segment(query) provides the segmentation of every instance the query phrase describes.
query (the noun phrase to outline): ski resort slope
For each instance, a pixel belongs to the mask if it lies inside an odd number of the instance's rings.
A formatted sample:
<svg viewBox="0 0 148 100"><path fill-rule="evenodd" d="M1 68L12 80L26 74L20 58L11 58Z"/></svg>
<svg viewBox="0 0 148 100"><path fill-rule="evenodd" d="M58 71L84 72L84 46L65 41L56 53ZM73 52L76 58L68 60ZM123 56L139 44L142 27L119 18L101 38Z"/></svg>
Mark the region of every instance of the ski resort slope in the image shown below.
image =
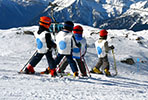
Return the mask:
<svg viewBox="0 0 148 100"><path fill-rule="evenodd" d="M22 68L33 54L35 50L35 45L34 36L30 35L24 34L24 31L30 31L35 32L38 28L38 26L34 26L30 27L26 27L14 28L6 30L0 30L0 44L1 42L0 51L0 100L147 100L148 98L148 39L147 30L136 32L125 30L108 30L109 34L108 39L110 45L115 45L115 56L117 65L118 75L114 77L107 77L103 75L98 75L92 73L91 78L81 79L76 78L76 79L69 76L64 77L60 78L52 78L48 75L40 75L42 76L32 75L18 74L17 72ZM87 26L83 25L84 31L84 36L87 40L88 46L88 51L85 57L86 62L89 70L96 64L98 60L95 49L94 42L100 37L96 33L101 29L94 28ZM43 58L39 64L35 68L36 71L42 71L49 66L47 66L46 58ZM114 72L114 63L111 51L109 54L109 58L111 70L110 70L112 74L116 73ZM135 63L134 65L130 65L119 62L125 59L130 58L134 59ZM72 73L69 65L66 71ZM137 58L140 59L140 62L137 62Z"/></svg>

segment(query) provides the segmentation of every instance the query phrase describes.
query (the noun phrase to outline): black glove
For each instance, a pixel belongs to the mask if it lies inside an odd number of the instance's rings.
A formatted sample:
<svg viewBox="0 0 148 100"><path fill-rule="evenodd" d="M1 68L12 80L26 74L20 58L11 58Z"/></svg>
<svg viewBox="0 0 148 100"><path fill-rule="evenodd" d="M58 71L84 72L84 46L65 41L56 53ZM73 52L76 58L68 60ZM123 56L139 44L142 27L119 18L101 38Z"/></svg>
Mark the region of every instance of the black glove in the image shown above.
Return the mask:
<svg viewBox="0 0 148 100"><path fill-rule="evenodd" d="M56 48L57 46L54 42L52 45L52 48Z"/></svg>
<svg viewBox="0 0 148 100"><path fill-rule="evenodd" d="M112 45L112 46L109 47L112 49L116 48Z"/></svg>

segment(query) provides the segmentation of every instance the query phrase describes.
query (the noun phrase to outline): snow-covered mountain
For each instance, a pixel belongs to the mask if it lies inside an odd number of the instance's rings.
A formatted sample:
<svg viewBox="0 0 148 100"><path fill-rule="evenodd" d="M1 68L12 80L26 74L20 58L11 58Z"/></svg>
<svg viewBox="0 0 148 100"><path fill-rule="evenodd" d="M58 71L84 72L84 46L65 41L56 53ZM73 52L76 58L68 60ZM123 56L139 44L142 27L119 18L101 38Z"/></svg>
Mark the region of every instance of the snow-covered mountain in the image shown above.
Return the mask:
<svg viewBox="0 0 148 100"><path fill-rule="evenodd" d="M75 22L83 24L101 28L114 29L127 29L138 30L147 29L148 17L148 13L147 15L148 9L148 1L146 0L0 0L0 11L0 12L4 13L0 16L0 28L6 28L16 26L28 25L37 24L37 22L40 16L45 15L51 16L51 8L53 8L54 14L55 17L58 22L62 22L66 20L71 20ZM45 11L45 9L48 5L50 1L54 6L54 8L50 6Z"/></svg>
<svg viewBox="0 0 148 100"><path fill-rule="evenodd" d="M7 28L17 27L26 25L34 18L45 8L47 3L39 1L40 0L0 0L0 14L1 12L0 17L0 29Z"/></svg>

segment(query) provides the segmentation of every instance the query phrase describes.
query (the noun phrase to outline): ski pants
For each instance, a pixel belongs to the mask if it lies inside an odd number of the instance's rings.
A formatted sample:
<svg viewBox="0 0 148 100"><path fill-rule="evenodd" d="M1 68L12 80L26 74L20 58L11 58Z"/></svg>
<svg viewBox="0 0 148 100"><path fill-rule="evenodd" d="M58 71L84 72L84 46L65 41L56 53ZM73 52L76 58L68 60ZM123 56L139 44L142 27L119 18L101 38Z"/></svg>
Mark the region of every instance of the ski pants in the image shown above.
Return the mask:
<svg viewBox="0 0 148 100"><path fill-rule="evenodd" d="M73 73L78 71L78 69L75 61L73 60L72 55L64 55L58 54L56 59L55 60L56 65L58 65L60 63L64 56L67 58L67 62L69 63Z"/></svg>
<svg viewBox="0 0 148 100"><path fill-rule="evenodd" d="M81 73L84 75L86 74L86 69L84 63L81 59L75 59L79 67ZM59 64L59 72L64 72L64 71L68 65L68 61L67 61L66 57L64 57L62 62L60 66Z"/></svg>
<svg viewBox="0 0 148 100"><path fill-rule="evenodd" d="M97 64L94 66L98 69L102 68L104 71L104 69L108 69L109 71L109 65L108 56L106 55L105 57L101 58L99 58L99 60Z"/></svg>
<svg viewBox="0 0 148 100"><path fill-rule="evenodd" d="M32 58L30 62L31 66L35 67L40 61L44 55L45 55L47 59L48 65L50 68L51 69L52 69L56 68L55 63L55 62L52 56L52 52L50 51L46 52L48 53L41 54L43 53L38 53Z"/></svg>

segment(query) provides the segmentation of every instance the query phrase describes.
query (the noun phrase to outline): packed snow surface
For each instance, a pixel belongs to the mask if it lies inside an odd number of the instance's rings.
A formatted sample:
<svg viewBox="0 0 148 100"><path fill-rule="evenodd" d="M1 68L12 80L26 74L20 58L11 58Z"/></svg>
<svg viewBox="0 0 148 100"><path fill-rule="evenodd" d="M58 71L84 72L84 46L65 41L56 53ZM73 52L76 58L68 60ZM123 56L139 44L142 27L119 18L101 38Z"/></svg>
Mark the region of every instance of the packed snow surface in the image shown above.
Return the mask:
<svg viewBox="0 0 148 100"><path fill-rule="evenodd" d="M24 31L30 31L35 32L38 28L38 26L34 26L30 27L26 27L14 28L6 30L0 30L0 44L1 42L0 51L0 100L148 100L148 34L147 36L148 31L146 30L135 32L127 30L108 30L109 34L108 37L109 45L115 45L115 55L118 73L118 75L114 77L108 77L101 75L92 74L90 78L81 79L75 78L69 76L60 78L59 77L51 78L50 75L32 75L18 74L17 72L21 70L26 63L36 50L36 47L33 35L24 34ZM88 46L88 50L85 58L89 71L97 63L98 59L95 48L94 43L99 37L99 35L94 33L98 33L100 29L94 28L87 26L83 25L84 31L83 35L87 40ZM43 58L39 64L35 68L36 71L42 71L48 68L46 58ZM114 68L114 62L112 52L109 53L110 70L113 75L115 73ZM127 58L132 58L136 64L130 65L119 62ZM72 73L69 65L66 71ZM137 59L140 59L140 62L137 62Z"/></svg>

